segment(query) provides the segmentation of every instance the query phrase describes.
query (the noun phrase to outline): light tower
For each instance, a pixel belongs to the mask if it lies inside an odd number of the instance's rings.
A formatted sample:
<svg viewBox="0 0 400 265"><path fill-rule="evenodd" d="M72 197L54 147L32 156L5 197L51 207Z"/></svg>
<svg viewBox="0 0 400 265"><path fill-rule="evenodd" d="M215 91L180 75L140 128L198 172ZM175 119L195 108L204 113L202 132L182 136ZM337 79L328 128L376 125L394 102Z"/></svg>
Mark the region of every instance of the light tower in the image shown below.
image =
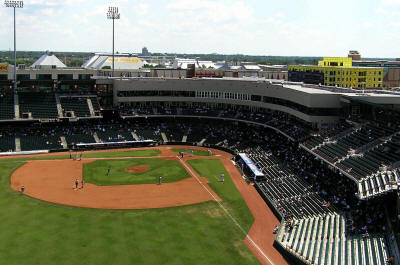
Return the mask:
<svg viewBox="0 0 400 265"><path fill-rule="evenodd" d="M14 93L18 92L17 91L17 82L16 73L17 69L16 58L16 8L23 8L23 1L5 0L4 4L5 4L6 7L15 9L14 10Z"/></svg>
<svg viewBox="0 0 400 265"><path fill-rule="evenodd" d="M114 27L115 21L116 19L120 19L120 14L118 11L118 7L109 7L108 10L107 15L107 19L112 19L113 23L113 32L112 43L113 41L112 48L112 77L114 77Z"/></svg>

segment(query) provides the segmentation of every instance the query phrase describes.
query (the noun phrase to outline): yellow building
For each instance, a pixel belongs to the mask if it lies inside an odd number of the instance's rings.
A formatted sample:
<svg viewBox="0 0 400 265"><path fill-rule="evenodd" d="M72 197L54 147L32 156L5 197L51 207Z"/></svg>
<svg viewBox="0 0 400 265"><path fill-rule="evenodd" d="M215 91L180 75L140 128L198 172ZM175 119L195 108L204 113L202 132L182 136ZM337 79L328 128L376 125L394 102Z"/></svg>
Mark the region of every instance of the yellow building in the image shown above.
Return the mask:
<svg viewBox="0 0 400 265"><path fill-rule="evenodd" d="M289 66L289 81L300 81L319 84L323 80L324 85L352 88L359 88L363 89L368 88L382 88L383 76L383 67L352 67L352 58L328 57L323 60L318 62L318 66L298 65L293 65Z"/></svg>

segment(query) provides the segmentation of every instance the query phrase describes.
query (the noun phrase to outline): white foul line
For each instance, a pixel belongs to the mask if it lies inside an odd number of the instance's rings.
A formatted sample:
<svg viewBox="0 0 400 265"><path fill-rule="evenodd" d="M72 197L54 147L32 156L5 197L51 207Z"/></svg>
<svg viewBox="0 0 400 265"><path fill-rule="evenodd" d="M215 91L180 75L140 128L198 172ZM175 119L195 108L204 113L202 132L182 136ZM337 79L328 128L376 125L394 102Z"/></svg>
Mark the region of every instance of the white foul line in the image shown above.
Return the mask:
<svg viewBox="0 0 400 265"><path fill-rule="evenodd" d="M274 264L262 250L251 238L248 234L228 211L217 199L202 182L191 169L191 168L187 166L185 162L178 155L178 158L181 164L190 172L192 176L194 176L199 183L211 196L214 199L215 203L216 201L222 210L228 215L235 225L239 228L249 241L259 252L271 265L275 265Z"/></svg>

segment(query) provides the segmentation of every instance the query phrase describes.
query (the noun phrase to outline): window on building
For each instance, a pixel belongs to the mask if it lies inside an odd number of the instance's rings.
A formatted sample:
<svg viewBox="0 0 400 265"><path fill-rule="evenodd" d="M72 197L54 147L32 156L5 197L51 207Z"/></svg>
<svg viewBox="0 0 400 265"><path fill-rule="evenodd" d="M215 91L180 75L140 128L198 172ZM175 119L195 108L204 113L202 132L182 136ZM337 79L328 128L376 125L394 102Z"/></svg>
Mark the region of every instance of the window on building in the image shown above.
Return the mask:
<svg viewBox="0 0 400 265"><path fill-rule="evenodd" d="M52 80L52 75L50 74L37 74L36 76L36 80Z"/></svg>
<svg viewBox="0 0 400 265"><path fill-rule="evenodd" d="M73 75L71 74L59 74L58 76L58 80L73 80Z"/></svg>
<svg viewBox="0 0 400 265"><path fill-rule="evenodd" d="M17 80L21 81L22 80L30 80L30 75L28 74L17 74Z"/></svg>
<svg viewBox="0 0 400 265"><path fill-rule="evenodd" d="M90 80L92 75L90 74L79 74L79 80Z"/></svg>

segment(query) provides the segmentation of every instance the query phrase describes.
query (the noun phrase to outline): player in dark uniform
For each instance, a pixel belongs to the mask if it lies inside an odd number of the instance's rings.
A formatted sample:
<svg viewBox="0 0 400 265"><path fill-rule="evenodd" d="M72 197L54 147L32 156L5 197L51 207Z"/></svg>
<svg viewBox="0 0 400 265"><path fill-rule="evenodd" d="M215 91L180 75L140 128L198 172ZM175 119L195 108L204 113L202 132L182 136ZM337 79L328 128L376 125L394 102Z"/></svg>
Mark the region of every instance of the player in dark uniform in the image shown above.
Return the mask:
<svg viewBox="0 0 400 265"><path fill-rule="evenodd" d="M75 181L75 189L78 189L79 181L77 178Z"/></svg>
<svg viewBox="0 0 400 265"><path fill-rule="evenodd" d="M106 176L109 176L111 170L111 166L109 166L107 170L107 172Z"/></svg>

